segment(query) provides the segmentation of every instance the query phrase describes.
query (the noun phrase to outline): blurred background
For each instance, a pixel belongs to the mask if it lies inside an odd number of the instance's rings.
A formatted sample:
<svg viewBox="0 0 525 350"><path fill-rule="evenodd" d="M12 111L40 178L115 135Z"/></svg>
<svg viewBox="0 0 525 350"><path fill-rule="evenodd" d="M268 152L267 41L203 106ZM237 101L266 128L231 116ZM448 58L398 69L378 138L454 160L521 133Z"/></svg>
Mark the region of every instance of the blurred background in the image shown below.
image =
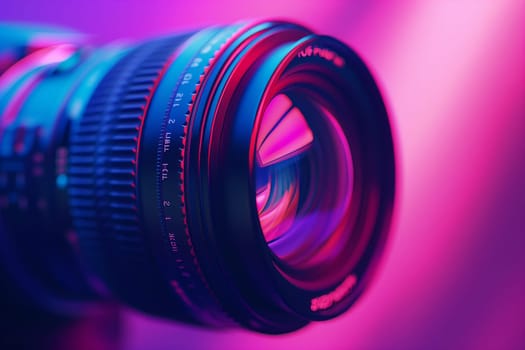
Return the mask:
<svg viewBox="0 0 525 350"><path fill-rule="evenodd" d="M103 313L90 319L62 322L39 331L34 340L35 344L51 343L50 347L104 349L333 349L525 349L525 0L435 0L361 1L349 0L183 1L175 0L100 0L78 1L54 0L1 0L0 20L50 24L72 28L91 35L97 44L123 38L135 40L161 34L243 19L280 17L300 22L319 32L342 39L360 53L376 75L389 106L396 131L400 178L395 225L382 266L372 287L348 313L332 321L312 325L298 332L283 336L264 336L241 331L218 332L192 328L148 317L130 310ZM23 333L30 336L35 332L27 328Z"/></svg>

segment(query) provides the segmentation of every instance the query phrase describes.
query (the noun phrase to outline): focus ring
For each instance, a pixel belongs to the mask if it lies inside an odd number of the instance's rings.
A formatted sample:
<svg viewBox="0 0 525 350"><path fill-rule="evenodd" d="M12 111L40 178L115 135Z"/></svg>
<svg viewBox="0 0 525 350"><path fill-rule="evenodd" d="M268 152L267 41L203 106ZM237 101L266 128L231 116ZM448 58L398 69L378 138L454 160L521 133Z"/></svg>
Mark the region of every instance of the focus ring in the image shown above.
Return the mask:
<svg viewBox="0 0 525 350"><path fill-rule="evenodd" d="M136 48L115 65L101 83L92 97L81 120L73 131L70 153L70 194L71 210L82 251L96 271L112 291L129 303L146 311L158 314L181 314L180 305L174 305L171 289L164 285L142 227L138 208L136 168L138 144L143 121L149 101L162 72L176 49L187 36L167 38L144 44ZM152 300L148 295L154 295L161 299Z"/></svg>

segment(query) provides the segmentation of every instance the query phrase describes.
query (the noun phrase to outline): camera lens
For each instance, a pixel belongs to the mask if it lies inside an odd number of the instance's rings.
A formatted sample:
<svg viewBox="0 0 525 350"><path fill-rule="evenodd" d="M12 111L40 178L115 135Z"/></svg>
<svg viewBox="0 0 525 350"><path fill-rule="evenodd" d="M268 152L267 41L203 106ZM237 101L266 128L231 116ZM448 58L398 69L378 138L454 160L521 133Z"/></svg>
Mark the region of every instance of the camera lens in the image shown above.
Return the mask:
<svg viewBox="0 0 525 350"><path fill-rule="evenodd" d="M357 299L371 278L385 242L392 213L395 171L391 129L381 96L366 66L352 50L340 42L287 22L256 22L206 28L198 31L154 39L134 45L116 43L94 49L79 35L56 30L18 27L11 25L0 27L0 208L0 264L14 300L61 312L81 312L102 298L112 297L147 313L192 324L220 327L240 326L263 333L288 333L314 320L328 320L347 310Z"/></svg>

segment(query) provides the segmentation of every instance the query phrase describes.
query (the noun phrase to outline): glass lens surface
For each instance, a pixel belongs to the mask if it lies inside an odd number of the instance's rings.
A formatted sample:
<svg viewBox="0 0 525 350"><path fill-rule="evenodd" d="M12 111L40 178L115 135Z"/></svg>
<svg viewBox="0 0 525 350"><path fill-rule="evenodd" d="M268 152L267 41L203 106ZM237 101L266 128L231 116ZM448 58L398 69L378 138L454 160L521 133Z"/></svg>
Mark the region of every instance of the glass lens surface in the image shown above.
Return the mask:
<svg viewBox="0 0 525 350"><path fill-rule="evenodd" d="M343 251L351 233L349 216L353 184L353 164L348 140L337 120L322 103L299 93L290 92L277 94L271 101L263 114L257 133L255 164L256 198L260 224L266 241L273 254L286 266L292 269L303 270L330 265Z"/></svg>

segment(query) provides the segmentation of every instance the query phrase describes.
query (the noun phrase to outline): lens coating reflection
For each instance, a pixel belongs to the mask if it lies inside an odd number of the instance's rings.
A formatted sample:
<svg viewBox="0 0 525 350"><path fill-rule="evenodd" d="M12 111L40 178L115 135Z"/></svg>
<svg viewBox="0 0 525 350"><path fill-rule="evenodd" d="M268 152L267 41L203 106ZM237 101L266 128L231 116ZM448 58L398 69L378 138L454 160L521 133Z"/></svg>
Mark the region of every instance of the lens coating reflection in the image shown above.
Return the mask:
<svg viewBox="0 0 525 350"><path fill-rule="evenodd" d="M353 167L349 144L337 120L321 102L303 94L293 92L277 94L269 104L262 117L257 135L255 175L256 179L256 199L260 224L266 241L272 252L285 267L292 270L305 272L314 268L317 273L332 269L332 264L343 253L351 234L350 221L349 217L353 183ZM307 276L307 278L319 280L318 276Z"/></svg>

